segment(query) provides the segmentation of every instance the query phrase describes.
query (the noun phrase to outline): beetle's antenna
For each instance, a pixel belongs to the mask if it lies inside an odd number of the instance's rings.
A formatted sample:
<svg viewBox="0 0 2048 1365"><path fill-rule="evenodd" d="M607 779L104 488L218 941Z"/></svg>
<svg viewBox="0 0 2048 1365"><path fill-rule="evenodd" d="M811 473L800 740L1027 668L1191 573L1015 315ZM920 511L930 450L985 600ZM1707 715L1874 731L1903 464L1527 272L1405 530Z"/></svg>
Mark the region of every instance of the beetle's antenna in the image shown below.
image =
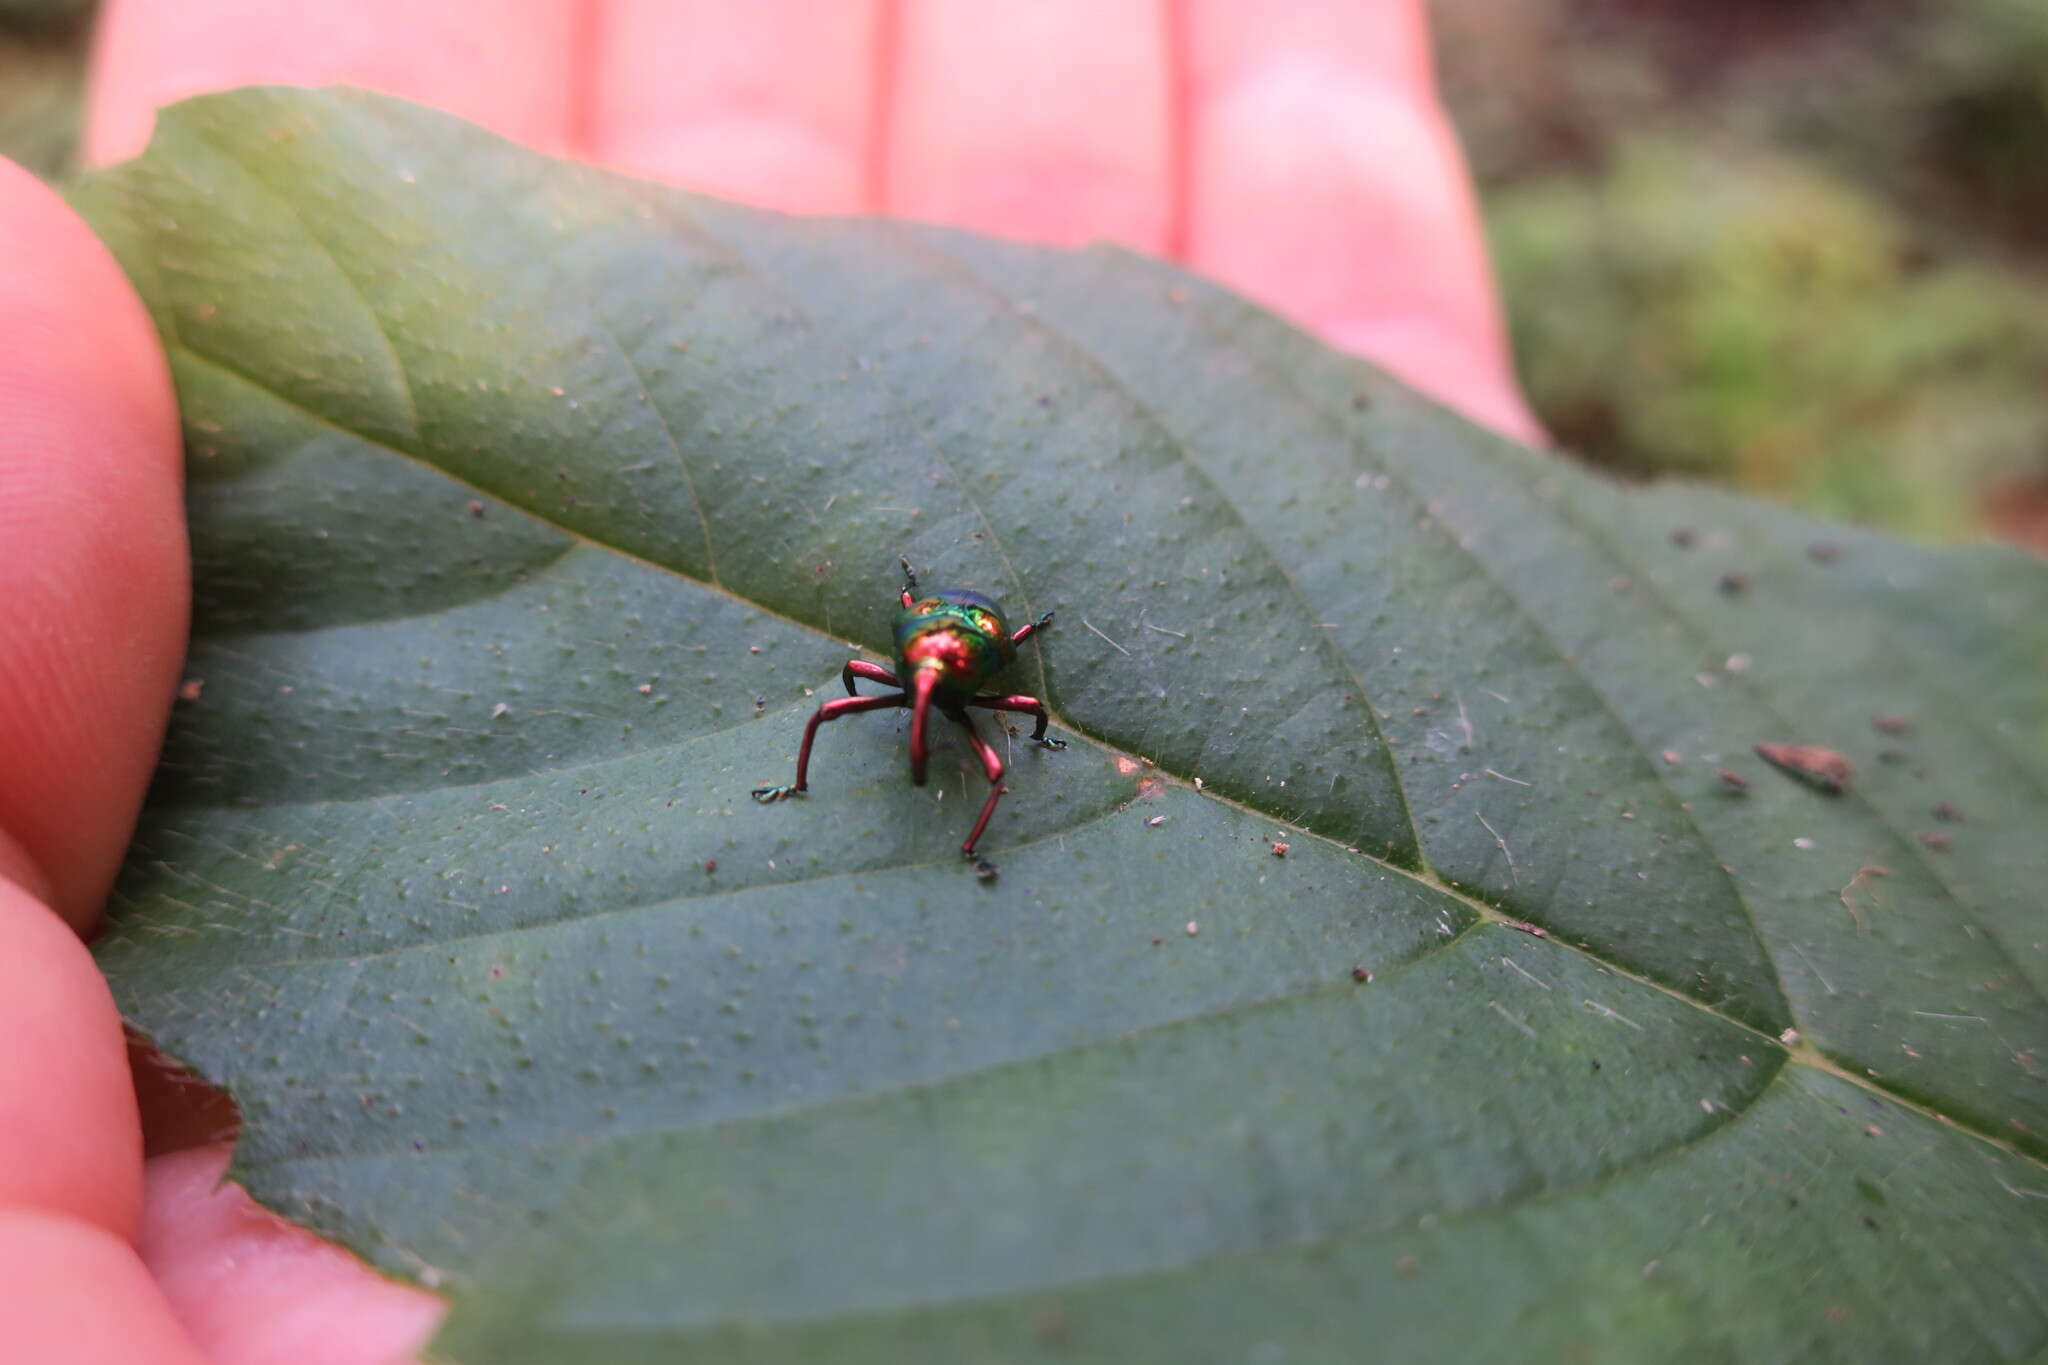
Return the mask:
<svg viewBox="0 0 2048 1365"><path fill-rule="evenodd" d="M927 776L926 769L928 753L926 735L926 728L931 696L939 680L940 670L935 667L925 667L918 670L910 681L909 688L912 713L909 743L912 778L915 785L925 785Z"/></svg>

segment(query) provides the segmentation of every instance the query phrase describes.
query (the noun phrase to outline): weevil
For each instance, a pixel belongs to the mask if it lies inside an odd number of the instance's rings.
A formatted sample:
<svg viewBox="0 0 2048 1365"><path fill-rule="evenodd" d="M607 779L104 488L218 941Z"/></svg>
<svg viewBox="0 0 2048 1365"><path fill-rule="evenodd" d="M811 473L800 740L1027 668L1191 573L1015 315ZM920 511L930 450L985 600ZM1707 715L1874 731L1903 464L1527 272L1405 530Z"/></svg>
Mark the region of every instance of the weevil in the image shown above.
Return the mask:
<svg viewBox="0 0 2048 1365"><path fill-rule="evenodd" d="M909 751L912 782L920 787L927 783L928 715L935 709L963 728L991 783L988 797L961 849L971 859L1003 792L1006 766L1000 754L973 724L968 708L1029 714L1036 719L1031 741L1046 749L1064 749L1066 741L1046 738L1049 717L1044 703L1033 696L982 694L980 688L1015 659L1017 646L1053 622L1051 611L1011 632L999 605L982 593L961 589L943 589L920 596L915 573L906 557L900 559L905 580L894 630L896 672L856 658L844 666L841 679L849 696L825 702L809 719L799 749L794 784L753 789L752 797L763 804L806 793L809 757L818 728L827 721L859 712L908 707L911 711ZM898 691L864 696L855 685L860 677Z"/></svg>

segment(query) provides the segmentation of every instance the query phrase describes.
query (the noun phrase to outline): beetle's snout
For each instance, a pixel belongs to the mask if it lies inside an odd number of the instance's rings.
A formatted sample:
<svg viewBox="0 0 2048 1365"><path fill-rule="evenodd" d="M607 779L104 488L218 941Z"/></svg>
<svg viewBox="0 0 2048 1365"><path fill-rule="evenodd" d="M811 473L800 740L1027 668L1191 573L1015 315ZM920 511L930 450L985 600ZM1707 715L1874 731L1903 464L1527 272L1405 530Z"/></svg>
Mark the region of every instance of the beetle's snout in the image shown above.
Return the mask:
<svg viewBox="0 0 2048 1365"><path fill-rule="evenodd" d="M917 669L909 684L912 714L909 746L913 785L926 785L928 752L926 731L932 694L940 679L943 670L935 664L926 664Z"/></svg>

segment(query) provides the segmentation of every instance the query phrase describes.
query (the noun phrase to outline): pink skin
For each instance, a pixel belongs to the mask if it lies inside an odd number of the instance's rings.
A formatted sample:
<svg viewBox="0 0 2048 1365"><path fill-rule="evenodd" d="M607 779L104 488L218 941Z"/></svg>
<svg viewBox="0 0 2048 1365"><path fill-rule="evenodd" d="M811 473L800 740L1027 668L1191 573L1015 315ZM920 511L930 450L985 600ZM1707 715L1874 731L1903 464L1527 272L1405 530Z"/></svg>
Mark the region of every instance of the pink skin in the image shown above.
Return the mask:
<svg viewBox="0 0 2048 1365"><path fill-rule="evenodd" d="M110 0L103 9L86 125L89 156L102 162L138 151L158 103L207 89L256 82L351 82L435 104L542 148L792 211L891 212L1064 244L1105 237L1177 259L1227 282L1514 436L1538 435L1514 389L1465 173L1431 87L1420 0L1282 0L1254 6L1226 0L749 0L528 0L510 25L496 0ZM227 1110L203 1087L132 1082L118 1017L84 947L129 833L179 679L187 596L178 428L164 360L142 309L107 255L47 188L0 164L0 697L0 1224L0 1336L21 1359L358 1365L417 1351L443 1311L438 1298L382 1279L219 1182Z"/></svg>

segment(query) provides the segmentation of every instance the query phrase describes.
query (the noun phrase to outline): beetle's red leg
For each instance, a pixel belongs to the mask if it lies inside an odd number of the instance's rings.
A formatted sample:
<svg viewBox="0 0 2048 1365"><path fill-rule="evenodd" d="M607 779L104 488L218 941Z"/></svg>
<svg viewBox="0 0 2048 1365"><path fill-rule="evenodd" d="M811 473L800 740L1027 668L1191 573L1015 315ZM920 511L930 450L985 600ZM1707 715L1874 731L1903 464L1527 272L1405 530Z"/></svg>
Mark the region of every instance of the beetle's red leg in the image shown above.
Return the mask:
<svg viewBox="0 0 2048 1365"><path fill-rule="evenodd" d="M905 706L908 698L901 693L894 695L849 697L828 701L815 712L808 722L799 751L795 784L788 786L772 786L753 789L751 794L757 801L770 802L807 791L807 766L816 732L822 723L851 713Z"/></svg>
<svg viewBox="0 0 2048 1365"><path fill-rule="evenodd" d="M970 717L963 711L955 714L955 718L965 730L984 767L991 789L981 813L968 837L962 846L963 855L973 857L976 844L983 833L1004 790L1001 780L1005 769L1001 756L974 726Z"/></svg>
<svg viewBox="0 0 2048 1365"><path fill-rule="evenodd" d="M1036 716L1036 724L1031 739L1043 747L1051 749L1062 749L1066 747L1066 741L1046 739L1046 730L1049 719L1045 706L1039 699L1026 695L1000 696L979 696L971 699L966 705L997 711L1022 712Z"/></svg>
<svg viewBox="0 0 2048 1365"><path fill-rule="evenodd" d="M855 687L854 678L859 677L900 689L903 685L895 675L875 664L856 659L848 662L842 670L842 681L849 696L860 695Z"/></svg>
<svg viewBox="0 0 2048 1365"><path fill-rule="evenodd" d="M1054 617L1054 612L1048 611L1034 621L1027 623L1012 634L1011 641L1013 646L1021 643L1035 633L1049 625Z"/></svg>

